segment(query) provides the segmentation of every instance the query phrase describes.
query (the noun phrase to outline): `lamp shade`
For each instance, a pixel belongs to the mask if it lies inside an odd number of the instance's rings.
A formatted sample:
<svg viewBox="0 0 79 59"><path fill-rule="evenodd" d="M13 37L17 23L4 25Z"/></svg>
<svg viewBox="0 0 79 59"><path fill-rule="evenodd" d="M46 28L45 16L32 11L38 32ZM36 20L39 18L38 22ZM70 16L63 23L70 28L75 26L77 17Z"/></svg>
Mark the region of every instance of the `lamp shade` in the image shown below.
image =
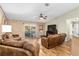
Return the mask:
<svg viewBox="0 0 79 59"><path fill-rule="evenodd" d="M2 25L2 32L12 32L12 26L10 25Z"/></svg>

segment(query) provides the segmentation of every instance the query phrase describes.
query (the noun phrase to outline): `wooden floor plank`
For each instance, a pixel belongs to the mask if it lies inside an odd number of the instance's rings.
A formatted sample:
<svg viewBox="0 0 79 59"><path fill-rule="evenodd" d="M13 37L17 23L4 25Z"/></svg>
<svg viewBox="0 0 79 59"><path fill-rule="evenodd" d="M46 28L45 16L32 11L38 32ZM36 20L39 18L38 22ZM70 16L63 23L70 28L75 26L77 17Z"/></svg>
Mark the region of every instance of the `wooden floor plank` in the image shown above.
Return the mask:
<svg viewBox="0 0 79 59"><path fill-rule="evenodd" d="M71 41L66 41L68 42L65 42L61 45L55 47L51 49L48 49L44 47L40 44L41 45L40 50L40 54L38 55L43 56L70 56L71 54ZM40 41L40 43L41 43L41 42Z"/></svg>

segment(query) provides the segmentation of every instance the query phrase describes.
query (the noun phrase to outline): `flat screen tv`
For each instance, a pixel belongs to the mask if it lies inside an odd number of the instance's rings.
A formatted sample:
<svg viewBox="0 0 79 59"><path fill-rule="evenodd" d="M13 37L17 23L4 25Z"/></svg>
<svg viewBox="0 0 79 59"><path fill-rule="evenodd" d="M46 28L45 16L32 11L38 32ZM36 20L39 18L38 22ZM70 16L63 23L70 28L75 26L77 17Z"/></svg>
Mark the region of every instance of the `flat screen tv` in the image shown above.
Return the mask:
<svg viewBox="0 0 79 59"><path fill-rule="evenodd" d="M53 25L48 25L48 31L52 31L56 29L56 25L55 24Z"/></svg>

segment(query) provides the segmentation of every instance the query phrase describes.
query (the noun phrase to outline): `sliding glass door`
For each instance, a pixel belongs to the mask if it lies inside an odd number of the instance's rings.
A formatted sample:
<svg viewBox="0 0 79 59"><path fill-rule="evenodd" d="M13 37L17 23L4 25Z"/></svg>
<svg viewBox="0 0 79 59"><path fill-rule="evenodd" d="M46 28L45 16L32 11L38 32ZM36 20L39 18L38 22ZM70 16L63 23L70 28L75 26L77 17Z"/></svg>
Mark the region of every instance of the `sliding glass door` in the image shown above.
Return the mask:
<svg viewBox="0 0 79 59"><path fill-rule="evenodd" d="M35 38L36 36L36 26L34 25L29 24L31 25L25 25L25 35L26 39L27 37L31 38Z"/></svg>

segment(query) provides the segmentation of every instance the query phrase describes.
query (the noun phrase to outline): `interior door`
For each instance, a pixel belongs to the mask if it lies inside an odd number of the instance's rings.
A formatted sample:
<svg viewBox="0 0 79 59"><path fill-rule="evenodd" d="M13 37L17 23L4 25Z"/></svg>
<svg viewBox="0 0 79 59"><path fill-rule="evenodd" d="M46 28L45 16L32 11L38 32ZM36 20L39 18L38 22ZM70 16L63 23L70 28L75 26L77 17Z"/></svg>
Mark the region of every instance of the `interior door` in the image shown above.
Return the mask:
<svg viewBox="0 0 79 59"><path fill-rule="evenodd" d="M73 28L72 34L75 36L79 36L79 22L78 21L76 22L72 22L72 30Z"/></svg>

